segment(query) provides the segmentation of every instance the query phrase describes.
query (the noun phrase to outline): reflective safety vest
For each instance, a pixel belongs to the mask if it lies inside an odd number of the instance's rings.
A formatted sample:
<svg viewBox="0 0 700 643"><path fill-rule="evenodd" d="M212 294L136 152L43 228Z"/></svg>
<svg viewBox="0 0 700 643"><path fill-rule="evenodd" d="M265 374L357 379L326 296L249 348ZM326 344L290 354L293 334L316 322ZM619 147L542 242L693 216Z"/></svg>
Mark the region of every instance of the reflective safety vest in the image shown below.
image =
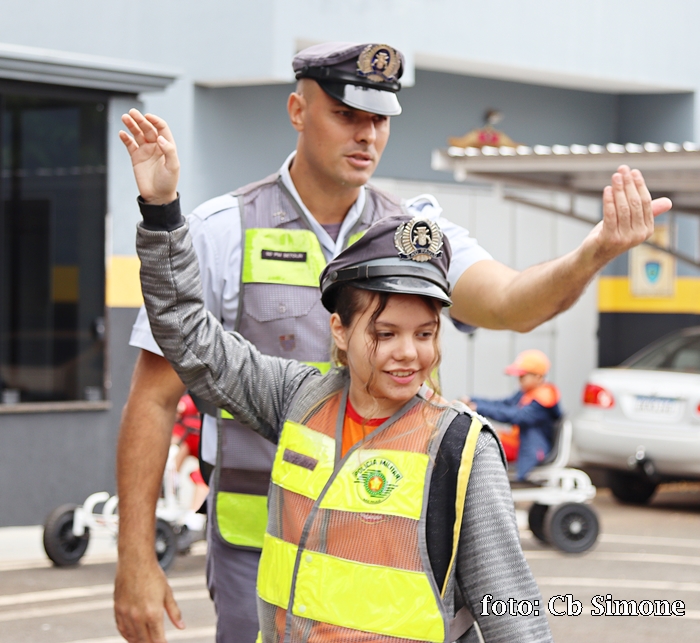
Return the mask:
<svg viewBox="0 0 700 643"><path fill-rule="evenodd" d="M319 276L327 263L319 241L297 203L276 174L234 192L239 204L243 240L240 295L235 329L265 354L299 360L318 367L324 373L330 368L330 347L329 314L322 305L319 292ZM213 478L215 493L215 525L224 541L236 547L261 548L267 520L267 492L275 450L273 445L239 423L227 412L219 412L217 463ZM360 218L348 236L346 246L358 239L373 222L380 218L402 212L401 202L370 187L365 187L366 203Z"/></svg>
<svg viewBox="0 0 700 643"><path fill-rule="evenodd" d="M439 444L458 411L446 405L434 403L420 395L340 458L347 392L333 393L298 421L288 420L283 427L275 458L269 497L270 515L260 563L257 586L262 643L289 643L337 641L396 643L396 639L441 643L457 640L474 621L464 607L455 617L454 565L467 485L481 423L474 417L463 453L458 482L453 554L443 587L438 587L431 569L425 540L428 488Z"/></svg>

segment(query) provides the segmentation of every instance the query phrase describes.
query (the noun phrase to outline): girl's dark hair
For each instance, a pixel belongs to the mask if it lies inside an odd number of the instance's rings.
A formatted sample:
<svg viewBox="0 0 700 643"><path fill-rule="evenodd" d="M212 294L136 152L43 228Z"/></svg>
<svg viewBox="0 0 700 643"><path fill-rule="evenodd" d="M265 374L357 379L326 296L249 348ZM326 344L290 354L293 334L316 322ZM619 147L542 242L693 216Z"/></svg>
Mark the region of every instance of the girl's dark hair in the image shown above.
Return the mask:
<svg viewBox="0 0 700 643"><path fill-rule="evenodd" d="M376 352L378 341L375 326L376 321L385 309L392 294L378 291L370 291L358 288L350 284L342 285L337 294L335 310L344 328L349 328L357 315L363 314L374 300L376 304L369 321L369 331L372 337L372 346L371 355ZM421 299L436 313L438 327L434 337L435 359L427 384L437 393L439 393L439 385L435 376L435 371L441 360L439 337L442 304L433 298L421 295ZM348 366L348 360L346 351L340 349L334 344L332 350L332 358L334 363L344 366ZM365 389L369 394L373 378L373 374L366 384Z"/></svg>

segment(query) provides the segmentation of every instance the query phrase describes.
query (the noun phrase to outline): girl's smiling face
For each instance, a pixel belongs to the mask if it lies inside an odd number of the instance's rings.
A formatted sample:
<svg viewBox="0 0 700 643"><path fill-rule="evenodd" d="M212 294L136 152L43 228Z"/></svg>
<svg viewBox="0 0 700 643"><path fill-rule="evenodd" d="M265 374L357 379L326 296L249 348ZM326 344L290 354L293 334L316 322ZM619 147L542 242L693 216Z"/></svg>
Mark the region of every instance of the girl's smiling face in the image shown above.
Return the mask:
<svg viewBox="0 0 700 643"><path fill-rule="evenodd" d="M338 312L331 315L331 331L337 347L346 353L351 382L349 394L352 405L359 414L368 419L390 416L416 395L420 387L429 376L439 360L437 344L439 328L439 309L421 297L414 295L392 295L388 297L385 307L375 316L381 301L380 296L373 293L367 293L368 304L354 316L348 327L343 326Z"/></svg>

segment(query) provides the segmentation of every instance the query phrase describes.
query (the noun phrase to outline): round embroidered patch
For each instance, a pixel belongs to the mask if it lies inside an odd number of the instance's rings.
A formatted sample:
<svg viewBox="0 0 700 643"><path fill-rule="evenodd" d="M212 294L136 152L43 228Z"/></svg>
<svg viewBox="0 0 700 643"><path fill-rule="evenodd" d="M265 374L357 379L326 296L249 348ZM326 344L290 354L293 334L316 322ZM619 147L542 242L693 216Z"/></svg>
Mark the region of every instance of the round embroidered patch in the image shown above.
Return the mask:
<svg viewBox="0 0 700 643"><path fill-rule="evenodd" d="M378 504L386 500L397 486L403 476L394 463L383 457L373 457L362 463L353 473L359 496L362 501L368 504Z"/></svg>

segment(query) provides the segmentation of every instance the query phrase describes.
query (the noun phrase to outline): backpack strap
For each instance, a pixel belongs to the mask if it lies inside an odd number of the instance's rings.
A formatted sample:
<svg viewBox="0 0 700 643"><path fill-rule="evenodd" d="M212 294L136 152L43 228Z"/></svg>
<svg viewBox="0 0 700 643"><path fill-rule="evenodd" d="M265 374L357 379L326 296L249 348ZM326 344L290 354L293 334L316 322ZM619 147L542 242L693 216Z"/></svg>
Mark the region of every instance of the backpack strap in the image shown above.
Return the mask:
<svg viewBox="0 0 700 643"><path fill-rule="evenodd" d="M477 417L472 416L471 422L461 457L458 473L455 506L455 521L453 529L453 544L451 557L441 592L441 598L444 598L448 586L448 582L453 572L457 554L468 484L473 464L477 441L483 425ZM465 605L455 615L450 623L449 640L456 641L474 624L475 619Z"/></svg>

